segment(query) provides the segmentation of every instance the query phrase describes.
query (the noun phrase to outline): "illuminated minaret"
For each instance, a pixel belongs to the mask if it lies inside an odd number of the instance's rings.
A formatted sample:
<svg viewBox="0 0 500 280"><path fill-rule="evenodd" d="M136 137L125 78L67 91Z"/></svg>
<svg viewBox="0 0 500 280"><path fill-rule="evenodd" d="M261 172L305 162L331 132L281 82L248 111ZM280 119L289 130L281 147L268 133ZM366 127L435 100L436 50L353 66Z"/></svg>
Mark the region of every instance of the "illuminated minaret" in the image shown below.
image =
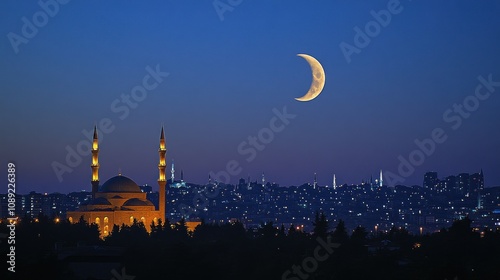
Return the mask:
<svg viewBox="0 0 500 280"><path fill-rule="evenodd" d="M483 209L483 201L482 194L484 187L484 176L482 168L479 174L479 183L477 191L478 193L478 202L477 209Z"/></svg>
<svg viewBox="0 0 500 280"><path fill-rule="evenodd" d="M165 196L166 176L165 172L166 168L166 149L163 125L162 127L160 138L159 151L159 165L158 163L159 175L158 181L159 189L159 207L160 217L163 224L165 221L165 208L166 198Z"/></svg>
<svg viewBox="0 0 500 280"><path fill-rule="evenodd" d="M171 181L172 185L174 182L175 174L174 176L175 172L174 165L174 160L172 160L171 171Z"/></svg>
<svg viewBox="0 0 500 280"><path fill-rule="evenodd" d="M92 197L94 200L95 196L95 195L98 190L99 182L98 169L99 171L98 154L99 150L98 145L98 140L97 129L95 125L94 127L94 131L92 149L92 162L91 166L92 170L92 179L91 183L92 187Z"/></svg>
<svg viewBox="0 0 500 280"><path fill-rule="evenodd" d="M264 171L262 174L262 187L265 187L265 180Z"/></svg>
<svg viewBox="0 0 500 280"><path fill-rule="evenodd" d="M332 187L333 185L334 191L337 187L336 182L336 177L334 173L333 178L333 182Z"/></svg>
<svg viewBox="0 0 500 280"><path fill-rule="evenodd" d="M317 183L316 173L314 173L314 175L313 188L316 189Z"/></svg>
<svg viewBox="0 0 500 280"><path fill-rule="evenodd" d="M382 170L380 170L380 171L379 186L382 187L383 185L383 177Z"/></svg>

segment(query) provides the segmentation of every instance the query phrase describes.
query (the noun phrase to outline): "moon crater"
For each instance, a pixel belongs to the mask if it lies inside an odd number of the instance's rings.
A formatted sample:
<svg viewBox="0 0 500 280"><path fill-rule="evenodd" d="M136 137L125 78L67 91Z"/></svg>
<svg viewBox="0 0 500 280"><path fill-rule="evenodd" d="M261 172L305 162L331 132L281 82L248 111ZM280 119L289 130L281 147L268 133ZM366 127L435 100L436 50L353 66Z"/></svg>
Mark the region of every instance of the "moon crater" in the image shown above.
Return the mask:
<svg viewBox="0 0 500 280"><path fill-rule="evenodd" d="M298 101L310 101L317 97L322 91L325 84L325 75L324 70L321 64L313 57L309 55L305 54L296 54L303 58L307 61L311 68L312 74L312 82L310 87L307 93L303 96L295 99Z"/></svg>

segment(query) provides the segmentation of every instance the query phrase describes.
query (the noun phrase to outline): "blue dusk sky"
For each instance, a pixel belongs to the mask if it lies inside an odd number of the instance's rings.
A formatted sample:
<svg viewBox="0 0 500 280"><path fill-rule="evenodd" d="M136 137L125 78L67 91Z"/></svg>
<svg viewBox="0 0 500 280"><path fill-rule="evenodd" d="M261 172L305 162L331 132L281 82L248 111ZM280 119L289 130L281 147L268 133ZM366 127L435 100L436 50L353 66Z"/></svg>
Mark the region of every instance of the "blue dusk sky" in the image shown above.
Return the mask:
<svg viewBox="0 0 500 280"><path fill-rule="evenodd" d="M89 191L91 176L88 134L96 123L100 131L99 171L101 183L120 172L141 184L150 184L157 190L158 165L158 147L161 125L165 128L168 169L174 159L177 179L182 169L186 181L203 184L211 171L223 182L226 173L233 184L241 177L259 181L263 171L267 180L287 186L311 182L316 172L319 185L331 185L334 172L339 184L352 184L378 177L379 170L384 170L387 184L421 185L425 171L437 171L440 178L464 172L473 173L483 169L487 187L500 185L500 1L265 1L247 0L193 1L8 1L0 1L0 93L1 160L6 177L8 161L16 164L17 193ZM310 102L300 102L293 99L304 95L311 85L312 75L307 61L296 55L304 53L315 57L324 67L326 82L322 93Z"/></svg>

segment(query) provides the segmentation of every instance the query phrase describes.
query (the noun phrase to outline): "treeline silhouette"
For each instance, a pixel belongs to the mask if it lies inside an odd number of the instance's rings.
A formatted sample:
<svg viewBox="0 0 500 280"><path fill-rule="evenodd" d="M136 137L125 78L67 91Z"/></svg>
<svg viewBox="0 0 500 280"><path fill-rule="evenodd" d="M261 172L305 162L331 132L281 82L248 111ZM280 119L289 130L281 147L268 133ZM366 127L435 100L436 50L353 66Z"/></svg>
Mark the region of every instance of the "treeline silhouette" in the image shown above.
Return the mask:
<svg viewBox="0 0 500 280"><path fill-rule="evenodd" d="M83 218L73 225L66 220L60 221L41 215L36 219L24 217L16 226L16 279L77 279L70 274L68 264L58 258L56 247L89 246L120 247L126 250L121 260L128 274L139 279L357 279L500 279L500 230L481 229L482 233L472 230L470 218L455 221L452 226L431 234L411 234L405 228L393 226L388 232L370 232L360 226L348 233L343 220L331 224L323 213L316 213L313 223L314 229L310 234L292 225L288 228L268 222L256 228L246 228L239 222L220 224L202 222L193 232L189 232L184 220L173 223L167 220L151 224L151 233L147 232L144 224L136 221L131 225L114 226L109 236L100 240L97 224L88 224ZM2 241L2 256L7 255L8 245ZM4 221L0 226L0 233L9 233ZM327 250L325 244L336 244ZM7 271L5 263L3 271Z"/></svg>

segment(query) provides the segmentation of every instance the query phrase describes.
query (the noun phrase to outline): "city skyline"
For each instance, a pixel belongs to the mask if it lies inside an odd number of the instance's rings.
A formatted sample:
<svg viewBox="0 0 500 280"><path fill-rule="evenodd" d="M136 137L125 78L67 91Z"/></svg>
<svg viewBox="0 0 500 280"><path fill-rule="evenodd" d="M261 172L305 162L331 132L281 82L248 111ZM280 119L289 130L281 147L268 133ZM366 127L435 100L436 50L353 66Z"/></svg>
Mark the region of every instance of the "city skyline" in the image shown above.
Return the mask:
<svg viewBox="0 0 500 280"><path fill-rule="evenodd" d="M240 221L247 227L257 227L262 223L273 222L277 225L284 224L288 227L293 224L301 225L305 231L311 229L310 220L316 211L320 211L326 215L330 221L344 220L350 229L360 226L371 229L387 230L394 226L401 226L412 232L434 232L450 225L455 220L469 217L473 222L473 228L496 228L500 223L498 204L500 196L500 186L484 189L484 175L480 173L461 173L448 176L443 180L437 179L437 172L427 172L423 178L424 186L411 187L398 185L393 188L382 185L374 181L346 186L324 187L311 183L298 186L282 187L266 181L263 174L262 181L248 181L242 178L237 184L218 184L212 180L202 186L183 181L182 179L160 181L166 183L166 192L162 193L154 191L152 186L138 186L132 179L120 174L103 182L98 191L72 192L67 194L55 193L40 193L18 194L15 201L17 214L21 217L36 219L39 215L76 222L81 214L88 223L122 224L132 222L132 217L138 217L148 229L151 218L158 217L159 213L165 213L168 220L173 222L185 219L190 223L199 223L201 219L208 223L225 223L233 221ZM8 212L8 194L0 194L0 218L4 218ZM107 235L110 229L108 226L101 234ZM112 204L124 205L113 210ZM144 207L152 208L146 212ZM161 204L166 199L167 203Z"/></svg>
<svg viewBox="0 0 500 280"><path fill-rule="evenodd" d="M380 179L374 175L366 176L359 180L354 182L338 182L338 174L333 173L329 182L325 178L324 183L316 181L318 187L331 188L333 187L333 176L336 176L336 187L351 186L355 186L365 184L370 184L379 185ZM438 180L444 182L450 177L458 177L462 174L479 174L483 170L469 172L467 171L463 171L451 174L442 174L436 171L425 171L422 176L420 183L414 184L404 184L388 185L384 183L383 186L392 188L396 186L415 187L425 188L425 175L429 173L438 173ZM67 194L75 192L92 192L92 186L90 182L86 187L78 189L79 188L65 190L61 191L57 190L53 191L48 191L45 189L27 189L26 192L18 192L18 194L25 195L33 192L38 193L47 194L54 193ZM200 186L208 185L209 181L221 183L208 176L204 182L197 182L189 180L180 179L184 177L184 170L179 170L175 169L175 181ZM317 173L313 173L309 181L302 182L288 185L282 185L279 181L273 180L271 181L266 178L265 182L280 187L286 188L307 185L314 186L315 174L317 179ZM247 181L249 178L251 183L262 183L262 175L267 176L265 172L264 172L255 176L242 176L235 179L224 185L229 185L236 186L241 179ZM153 180L152 182L137 182L139 186L144 187L146 186L151 187L153 192L158 192L157 182ZM105 181L118 175L122 175L135 180L134 176L123 172L120 168L115 173L103 179ZM171 174L172 170L168 168L168 178L167 182L171 183ZM500 187L497 185L488 185L485 183L484 187L487 188ZM485 178L485 182L489 181ZM166 165L170 167L172 165Z"/></svg>
<svg viewBox="0 0 500 280"><path fill-rule="evenodd" d="M227 170L227 164L236 162L241 171L229 180L234 184L241 178L258 180L264 171L268 181L287 186L312 182L316 172L318 185L330 185L334 173L338 184L354 184L377 177L380 170L401 177L396 184L421 186L424 173L433 170L441 176L484 170L486 187L500 186L499 122L498 73L499 17L500 4L495 2L431 3L403 1L367 1L355 3L324 2L309 4L293 1L287 4L245 1L223 12L211 3L179 3L173 2L121 3L117 14L113 3L64 4L48 1L43 5L35 3L0 3L3 22L0 31L5 36L0 45L4 59L0 66L1 88L5 98L0 104L3 135L0 156L5 162L16 162L19 194L31 191L68 193L90 188L91 153L68 165L69 150L84 149L95 124L101 132L100 175L105 180L121 172L141 184L149 184L156 190L157 136L159 127L165 126L168 171L173 158L179 177L182 169L187 181L203 185L208 179L208 174ZM322 94L310 102L297 102L294 98L304 95L311 84L310 66L296 54L302 53L315 57L324 67L326 82ZM397 171L402 159L413 165L408 172ZM66 167L59 177L54 169Z"/></svg>

